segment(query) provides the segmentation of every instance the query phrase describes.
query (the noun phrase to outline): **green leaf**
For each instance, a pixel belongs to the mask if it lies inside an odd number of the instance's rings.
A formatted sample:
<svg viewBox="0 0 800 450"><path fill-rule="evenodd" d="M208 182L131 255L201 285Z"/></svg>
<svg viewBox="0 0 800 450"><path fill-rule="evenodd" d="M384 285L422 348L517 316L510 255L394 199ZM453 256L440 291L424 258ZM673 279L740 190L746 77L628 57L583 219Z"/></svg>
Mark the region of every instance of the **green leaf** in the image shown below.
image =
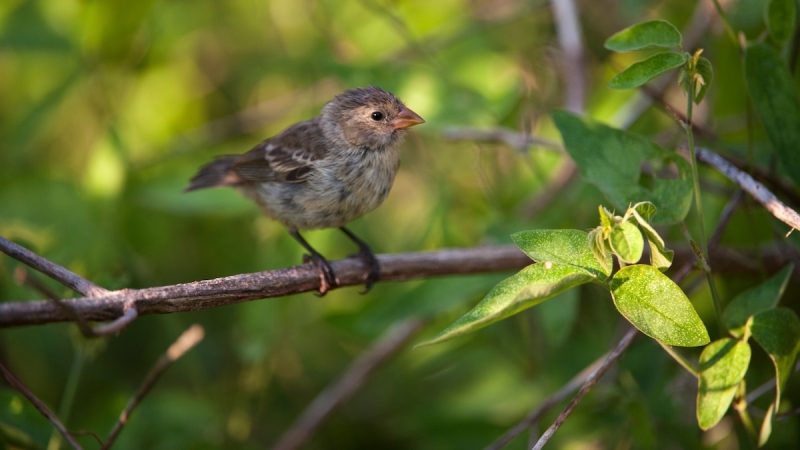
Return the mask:
<svg viewBox="0 0 800 450"><path fill-rule="evenodd" d="M629 205L645 201L652 202L659 212L652 219L651 223L655 225L665 225L681 222L688 212L692 202L693 188L690 175L691 171L687 160L665 150L648 139L637 134L612 128L587 119L583 119L567 111L554 111L553 119L561 134L567 151L579 167L584 178L598 187L614 205L619 210L626 210ZM678 179L655 178L650 188L640 185L642 161L648 160L657 173L658 169L665 165L674 165L678 172Z"/></svg>
<svg viewBox="0 0 800 450"><path fill-rule="evenodd" d="M655 206L651 202L645 201L633 205L633 211L646 221L648 221L656 214L657 210Z"/></svg>
<svg viewBox="0 0 800 450"><path fill-rule="evenodd" d="M669 22L661 20L654 20L633 25L616 33L606 40L605 47L610 50L618 52L624 52L652 47L676 47L680 45L681 41L681 35L677 28Z"/></svg>
<svg viewBox="0 0 800 450"><path fill-rule="evenodd" d="M638 205L634 208L633 215L634 217L647 238L648 244L650 248L650 259L651 265L663 272L671 266L674 256L674 251L666 249L664 241L656 231L640 213L640 209ZM654 215L654 211L644 210L644 212L650 216ZM645 205L653 206L649 202Z"/></svg>
<svg viewBox="0 0 800 450"><path fill-rule="evenodd" d="M792 76L778 51L763 43L759 43L748 47L745 52L745 74L746 84L756 110L779 159L796 184L800 184L800 154L797 150L800 146L800 101Z"/></svg>
<svg viewBox="0 0 800 450"><path fill-rule="evenodd" d="M665 73L682 66L686 60L683 54L671 52L664 52L652 56L644 60L636 62L618 74L609 81L608 88L613 89L630 89L640 86L653 79Z"/></svg>
<svg viewBox="0 0 800 450"><path fill-rule="evenodd" d="M782 44L788 41L795 29L796 11L796 7L795 0L769 0L765 6L765 21L772 37L777 43Z"/></svg>
<svg viewBox="0 0 800 450"><path fill-rule="evenodd" d="M747 372L751 355L751 349L746 341L740 341L730 338L724 338L708 345L703 351L700 357L700 366L699 387L697 401L697 420L701 429L706 430L717 424L726 413L736 393L738 387Z"/></svg>
<svg viewBox="0 0 800 450"><path fill-rule="evenodd" d="M734 336L739 337L744 335L744 327L748 319L758 313L775 307L778 303L784 292L795 266L791 262L778 273L758 286L743 292L734 297L726 307L723 316L724 323Z"/></svg>
<svg viewBox="0 0 800 450"><path fill-rule="evenodd" d="M781 392L793 370L794 362L800 348L800 320L792 310L785 308L774 308L759 313L753 316L753 321L751 327L752 336L761 347L767 352L775 367L777 383L776 390L775 410L777 411L780 403Z"/></svg>
<svg viewBox="0 0 800 450"><path fill-rule="evenodd" d="M418 346L429 345L437 343L472 332L511 316L581 284L587 283L595 278L592 274L582 269L573 266L551 262L543 262L531 265L496 285L483 300L470 311L434 337Z"/></svg>
<svg viewBox="0 0 800 450"><path fill-rule="evenodd" d="M695 104L699 104L703 99L707 93L712 83L714 76L713 69L709 60L703 57L700 57L697 62L697 72L702 78L704 83L696 91L694 101Z"/></svg>
<svg viewBox="0 0 800 450"><path fill-rule="evenodd" d="M589 232L587 241L592 252L602 269L602 274L609 274L613 268L613 263L610 253L606 247L606 242L603 238L602 228L598 227Z"/></svg>
<svg viewBox="0 0 800 450"><path fill-rule="evenodd" d="M597 278L604 280L610 275L610 269L603 266L595 257L589 244L589 234L581 230L563 229L565 230L532 230L515 233L511 236L514 243L534 260L538 262L552 262L565 264L584 269Z"/></svg>
<svg viewBox="0 0 800 450"><path fill-rule="evenodd" d="M610 243L612 251L624 262L631 264L638 262L642 255L644 246L644 241L642 235L637 226L627 221L625 221L616 225L612 230L610 237Z"/></svg>
<svg viewBox="0 0 800 450"><path fill-rule="evenodd" d="M612 294L616 307L624 317L643 333L658 340L664 344L685 347L705 345L710 341L706 328L682 290L671 280L654 267L647 265L632 265L619 270L614 276L611 283Z"/></svg>

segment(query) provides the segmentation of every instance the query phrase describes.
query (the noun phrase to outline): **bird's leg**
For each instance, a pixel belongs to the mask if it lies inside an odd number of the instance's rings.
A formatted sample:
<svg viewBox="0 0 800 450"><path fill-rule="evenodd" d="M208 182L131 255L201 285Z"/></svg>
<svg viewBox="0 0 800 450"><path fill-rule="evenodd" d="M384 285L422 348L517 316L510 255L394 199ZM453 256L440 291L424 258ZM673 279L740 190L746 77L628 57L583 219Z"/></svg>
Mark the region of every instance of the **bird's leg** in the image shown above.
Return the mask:
<svg viewBox="0 0 800 450"><path fill-rule="evenodd" d="M332 288L339 286L339 281L335 275L333 270L326 258L319 253L301 236L297 230L290 229L289 232L309 253L309 255L304 255L303 262L306 263L310 259L319 270L320 282L319 292L321 296L326 294L326 292Z"/></svg>
<svg viewBox="0 0 800 450"><path fill-rule="evenodd" d="M345 227L340 227L340 230L346 234L353 242L357 244L359 251L355 256L359 257L367 270L364 276L365 282L365 290L360 293L364 294L368 292L376 281L380 280L380 266L378 261L368 245Z"/></svg>

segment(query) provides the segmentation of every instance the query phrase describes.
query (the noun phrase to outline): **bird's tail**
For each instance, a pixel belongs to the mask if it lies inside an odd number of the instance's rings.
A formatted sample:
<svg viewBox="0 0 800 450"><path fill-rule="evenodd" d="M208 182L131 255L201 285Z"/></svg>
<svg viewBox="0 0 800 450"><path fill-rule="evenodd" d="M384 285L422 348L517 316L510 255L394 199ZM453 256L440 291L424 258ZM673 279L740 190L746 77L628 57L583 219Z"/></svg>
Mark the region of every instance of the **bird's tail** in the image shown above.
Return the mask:
<svg viewBox="0 0 800 450"><path fill-rule="evenodd" d="M190 184L183 192L187 192L199 189L221 186L235 186L241 184L242 180L231 168L238 155L220 156L201 168L197 174L190 180Z"/></svg>

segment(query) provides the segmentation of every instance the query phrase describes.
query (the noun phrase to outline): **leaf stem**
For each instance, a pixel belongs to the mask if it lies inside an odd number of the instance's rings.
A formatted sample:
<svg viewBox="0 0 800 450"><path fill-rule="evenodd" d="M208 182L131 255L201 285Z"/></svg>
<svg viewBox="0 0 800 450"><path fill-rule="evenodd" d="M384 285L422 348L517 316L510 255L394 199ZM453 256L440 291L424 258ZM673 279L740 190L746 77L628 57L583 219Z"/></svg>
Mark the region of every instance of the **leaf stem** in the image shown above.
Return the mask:
<svg viewBox="0 0 800 450"><path fill-rule="evenodd" d="M718 0L712 0L719 16L723 22L725 26L728 36L733 42L737 47L740 47L739 42L737 38L733 28L730 23Z"/></svg>
<svg viewBox="0 0 800 450"><path fill-rule="evenodd" d="M696 378L699 378L699 370L693 366L690 362L670 346L656 340L663 349L677 362L689 372Z"/></svg>
<svg viewBox="0 0 800 450"><path fill-rule="evenodd" d="M691 163L693 183L695 195L695 203L699 221L700 235L700 252L697 254L701 261L711 293L717 321L720 333L725 333L725 328L722 322L722 304L715 283L712 272L706 257L708 251L702 202L699 181L697 160L692 128L692 121L693 107L695 95L695 85L692 79L687 84L686 92L687 96L687 119L683 126L686 132L688 145L691 157Z"/></svg>

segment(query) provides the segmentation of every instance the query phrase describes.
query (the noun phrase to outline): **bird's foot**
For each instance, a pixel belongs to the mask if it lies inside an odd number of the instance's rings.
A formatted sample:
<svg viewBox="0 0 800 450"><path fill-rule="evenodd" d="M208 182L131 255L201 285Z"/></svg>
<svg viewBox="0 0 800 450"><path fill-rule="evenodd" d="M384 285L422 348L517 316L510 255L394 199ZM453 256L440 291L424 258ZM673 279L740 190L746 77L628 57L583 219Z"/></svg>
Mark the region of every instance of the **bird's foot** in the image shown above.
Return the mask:
<svg viewBox="0 0 800 450"><path fill-rule="evenodd" d="M336 276L329 262L321 255L317 253L310 254L312 255L307 254L303 255L303 263L311 263L317 267L320 279L319 296L323 296L331 289L339 286L340 284L339 280Z"/></svg>
<svg viewBox="0 0 800 450"><path fill-rule="evenodd" d="M365 284L365 289L359 293L364 295L370 291L375 282L379 281L381 277L380 269L380 265L374 254L369 247L365 245L366 246L360 246L359 252L350 256L359 259L365 267L366 271L363 277Z"/></svg>

